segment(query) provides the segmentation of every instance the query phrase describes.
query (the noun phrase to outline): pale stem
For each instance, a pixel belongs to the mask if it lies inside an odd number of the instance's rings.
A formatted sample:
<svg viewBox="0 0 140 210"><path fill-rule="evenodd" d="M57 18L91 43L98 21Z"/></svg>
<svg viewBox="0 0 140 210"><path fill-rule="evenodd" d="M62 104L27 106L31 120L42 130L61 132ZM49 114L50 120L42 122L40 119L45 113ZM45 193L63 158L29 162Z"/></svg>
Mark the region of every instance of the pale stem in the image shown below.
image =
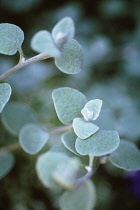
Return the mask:
<svg viewBox="0 0 140 210"><path fill-rule="evenodd" d="M10 69L6 72L0 75L0 81L1 81L9 76L14 73L26 66L30 64L34 63L41 60L46 60L44 59L50 58L50 56L43 53L39 54L38 55L23 61L21 61L22 57L23 59L22 54L20 54L20 61L17 65Z"/></svg>

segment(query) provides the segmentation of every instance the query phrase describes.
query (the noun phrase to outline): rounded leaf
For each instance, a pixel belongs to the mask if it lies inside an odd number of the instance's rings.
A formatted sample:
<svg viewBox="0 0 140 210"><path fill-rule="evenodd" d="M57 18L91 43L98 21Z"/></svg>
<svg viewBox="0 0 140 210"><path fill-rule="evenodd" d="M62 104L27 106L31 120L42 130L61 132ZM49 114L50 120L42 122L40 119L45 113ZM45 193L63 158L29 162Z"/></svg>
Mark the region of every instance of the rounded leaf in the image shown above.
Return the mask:
<svg viewBox="0 0 140 210"><path fill-rule="evenodd" d="M64 18L57 23L54 27L52 31L52 36L56 45L57 45L59 49L60 48L64 46L64 44L72 40L74 36L75 29L73 20L69 17L66 17Z"/></svg>
<svg viewBox="0 0 140 210"><path fill-rule="evenodd" d="M38 176L43 185L50 188L57 187L59 187L58 183L54 178L53 176L56 169L59 170L59 166L62 167L61 164L68 164L70 157L67 156L63 153L56 152L50 151L49 152L42 154L39 156L36 164L36 168Z"/></svg>
<svg viewBox="0 0 140 210"><path fill-rule="evenodd" d="M79 157L79 155L76 150L75 147L75 142L77 137L74 132L70 131L68 132L67 132L63 134L62 133L61 140L62 142L65 147L70 151L76 155L78 155Z"/></svg>
<svg viewBox="0 0 140 210"><path fill-rule="evenodd" d="M102 105L102 100L98 99L93 99L95 100L92 100L86 103L86 104L82 110L81 111L81 112L83 116L86 121L96 120L98 118Z"/></svg>
<svg viewBox="0 0 140 210"><path fill-rule="evenodd" d="M96 199L96 195L95 188L93 184L90 180L88 180L84 182L80 185L80 187L70 191L66 191L61 195L60 200L60 204L61 210L92 210L94 208Z"/></svg>
<svg viewBox="0 0 140 210"><path fill-rule="evenodd" d="M136 146L136 145L131 142L124 140L123 139L120 143L120 144L116 151L115 151L109 156L109 160L113 165L117 167L125 170L130 171L140 170L140 151Z"/></svg>
<svg viewBox="0 0 140 210"><path fill-rule="evenodd" d="M18 51L20 51L22 43L23 43L24 38L24 34L22 30L17 26L12 24L7 23L4 23L0 24L0 53L8 55L12 55L16 53Z"/></svg>
<svg viewBox="0 0 140 210"><path fill-rule="evenodd" d="M18 135L18 134L20 130L25 124L30 123L36 123L36 116L32 109L26 105L21 103L11 102L5 106L5 107L2 113L2 122L5 127L8 131L14 135Z"/></svg>
<svg viewBox="0 0 140 210"><path fill-rule="evenodd" d="M78 153L82 155L97 156L101 156L106 155L111 153L115 150L116 150L119 145L120 140L119 137L118 132L116 131L100 130L102 131L99 131L90 137L85 140L83 140L79 138L76 139L76 143L75 146Z"/></svg>
<svg viewBox="0 0 140 210"><path fill-rule="evenodd" d="M44 30L37 32L33 37L31 41L31 48L35 51L39 53L44 53L49 56L55 57L59 57L60 56L60 52L59 51L56 47L54 43L50 33L48 31Z"/></svg>
<svg viewBox="0 0 140 210"><path fill-rule="evenodd" d="M11 170L13 166L15 161L14 158L14 157L11 153L7 152L1 152L0 155L0 179L4 177L6 174L7 176L7 173Z"/></svg>
<svg viewBox="0 0 140 210"><path fill-rule="evenodd" d="M61 52L61 56L59 58L55 58L55 63L59 70L67 74L75 74L80 72L81 70L84 58L84 54L83 50L81 46L77 41L73 39L69 42L65 44Z"/></svg>
<svg viewBox="0 0 140 210"><path fill-rule="evenodd" d="M94 124L90 122L87 122L81 118L75 118L73 121L73 127L74 131L79 138L81 139L85 139L89 137L99 130L99 127Z"/></svg>
<svg viewBox="0 0 140 210"><path fill-rule="evenodd" d="M41 150L46 143L48 139L49 135L48 132L45 131L41 129L41 128L34 124L28 124L23 127L22 128L19 133L19 140L20 144L24 151L30 154L35 154Z"/></svg>
<svg viewBox="0 0 140 210"><path fill-rule="evenodd" d="M12 89L11 91L11 86L7 83L4 83L0 84L0 113L1 113L4 107L9 100L9 99L11 95Z"/></svg>
<svg viewBox="0 0 140 210"><path fill-rule="evenodd" d="M60 121L65 124L67 125L71 124L74 118L79 116L81 111L81 110L86 102L86 98L84 94L75 89L69 88L70 87L65 87L63 88L59 88L54 90L52 94L52 96L56 112Z"/></svg>

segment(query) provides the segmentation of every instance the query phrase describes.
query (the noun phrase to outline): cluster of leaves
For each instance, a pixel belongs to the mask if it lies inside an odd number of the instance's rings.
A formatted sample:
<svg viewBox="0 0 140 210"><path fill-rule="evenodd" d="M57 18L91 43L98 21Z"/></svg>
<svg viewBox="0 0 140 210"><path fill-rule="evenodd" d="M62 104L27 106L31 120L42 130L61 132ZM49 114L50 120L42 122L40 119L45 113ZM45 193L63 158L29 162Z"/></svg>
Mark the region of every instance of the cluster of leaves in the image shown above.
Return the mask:
<svg viewBox="0 0 140 210"><path fill-rule="evenodd" d="M71 130L62 134L60 143L46 152L40 155L37 160L36 167L37 173L40 180L46 187L53 188L61 187L67 190L60 196L60 206L62 210L68 209L73 209L90 210L94 208L96 198L94 185L89 179L96 169L96 162L102 163L104 157L114 165L125 170L140 170L140 155L139 151L135 145L125 140L120 140L117 131L107 130L99 130L99 127L92 122L98 118L102 105L102 100L99 99L87 100L84 94L75 89L66 87L55 89L52 93L52 97L57 115L60 121L71 128ZM32 39L31 44L32 49L44 56L43 58L54 57L56 66L59 70L67 74L75 74L80 72L83 61L83 50L81 46L77 41L73 39L74 35L74 24L72 19L68 17L58 22L53 29L51 34L45 30L37 32ZM7 82L0 84L0 110L2 113L2 123L9 132L18 137L20 145L24 151L30 154L36 154L43 148L49 139L50 133L42 128L39 124L35 113L27 106L17 103L10 102L6 105L9 100L11 93L11 87ZM21 29L14 25L5 23L0 25L0 53L8 55L12 55L19 51L20 55L20 65L24 62L21 46L24 38L24 35ZM4 177L14 165L14 156L4 148L0 152L0 178ZM78 197L82 197L82 201L77 203Z"/></svg>

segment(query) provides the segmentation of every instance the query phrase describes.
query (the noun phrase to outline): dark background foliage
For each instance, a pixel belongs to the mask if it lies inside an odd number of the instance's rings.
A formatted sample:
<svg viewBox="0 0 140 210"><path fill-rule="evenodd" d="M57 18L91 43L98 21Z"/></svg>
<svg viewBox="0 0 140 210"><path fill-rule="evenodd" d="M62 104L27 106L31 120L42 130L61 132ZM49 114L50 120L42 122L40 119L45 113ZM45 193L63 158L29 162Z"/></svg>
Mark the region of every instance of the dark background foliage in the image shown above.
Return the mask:
<svg viewBox="0 0 140 210"><path fill-rule="evenodd" d="M11 100L18 101L28 104L37 112L40 123L50 128L61 125L57 118L52 104L51 93L54 88L65 86L76 88L85 93L89 99L99 98L103 100L103 108L98 121L98 125L103 129L113 129L117 130L122 138L135 142L139 148L140 132L140 120L139 116L140 112L140 99L139 95L140 81L140 8L139 0L100 0L66 1L60 0L56 1L40 0L0 0L0 23L10 23L18 25L25 32L25 40L23 46L23 52L27 58L36 54L30 49L30 41L35 32L45 29L50 31L56 22L66 16L71 16L74 20L76 28L76 33L75 37L84 48L85 55L85 59L82 72L77 75L65 75L57 70L52 59L32 65L16 73L5 80L11 84L13 91ZM27 155L22 151L15 151L16 161L15 166L9 174L0 181L0 209L13 210L36 210L57 209L58 202L57 197L61 192L49 190L43 187L36 176L35 167L36 156ZM140 189L140 175L124 172L109 165L105 166L101 166L93 178L97 191L97 204L95 210L118 210L124 210L139 209ZM0 55L0 73L4 72L17 63L18 59L18 55L10 56L4 56ZM1 124L0 127L0 146L11 144L18 140L7 132Z"/></svg>

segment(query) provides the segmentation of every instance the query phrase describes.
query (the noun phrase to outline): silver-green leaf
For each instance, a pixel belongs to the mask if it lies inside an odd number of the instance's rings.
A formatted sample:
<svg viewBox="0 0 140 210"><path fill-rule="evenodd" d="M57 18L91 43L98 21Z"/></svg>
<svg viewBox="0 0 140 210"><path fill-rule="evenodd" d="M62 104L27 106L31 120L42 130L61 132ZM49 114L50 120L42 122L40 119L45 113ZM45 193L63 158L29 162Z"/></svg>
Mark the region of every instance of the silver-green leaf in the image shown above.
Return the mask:
<svg viewBox="0 0 140 210"><path fill-rule="evenodd" d="M61 56L57 58L55 58L55 63L59 70L67 74L75 74L80 72L83 64L84 56L83 50L81 46L77 41L73 39L69 42L65 44L61 51Z"/></svg>
<svg viewBox="0 0 140 210"><path fill-rule="evenodd" d="M70 191L66 191L61 195L60 200L60 206L61 210L93 210L94 206L95 206L96 198L96 193L95 188L93 184L90 180L86 180L88 181L83 182L80 187Z"/></svg>
<svg viewBox="0 0 140 210"><path fill-rule="evenodd" d="M6 152L1 152L0 155L0 179L4 177L6 175L7 175L14 165L15 160L13 155L9 152L5 151Z"/></svg>
<svg viewBox="0 0 140 210"><path fill-rule="evenodd" d="M63 134L62 133L61 140L62 142L65 147L76 155L79 155L76 150L75 147L75 142L77 137L74 132L70 131L67 132Z"/></svg>
<svg viewBox="0 0 140 210"><path fill-rule="evenodd" d="M14 135L18 135L18 134L20 130L25 124L30 123L36 123L37 119L36 120L36 115L32 109L26 105L21 103L13 102L9 102L5 107L2 113L2 122L5 127L8 131Z"/></svg>
<svg viewBox="0 0 140 210"><path fill-rule="evenodd" d="M54 27L52 31L52 36L54 40L54 41L58 48L62 48L64 45L66 43L72 40L74 36L75 29L73 20L69 17L66 17L64 18L57 23Z"/></svg>
<svg viewBox="0 0 140 210"><path fill-rule="evenodd" d="M79 138L81 139L85 139L89 137L99 130L99 127L94 124L91 122L87 122L81 118L75 118L73 121L73 127L74 131Z"/></svg>
<svg viewBox="0 0 140 210"><path fill-rule="evenodd" d="M55 57L59 57L60 56L60 52L55 45L52 38L50 33L48 31L44 30L37 32L33 37L31 41L31 48L35 51L39 53L44 53L49 56Z"/></svg>
<svg viewBox="0 0 140 210"><path fill-rule="evenodd" d="M4 107L9 100L9 99L11 95L12 89L11 91L11 86L7 83L4 83L0 84L0 113L1 113Z"/></svg>
<svg viewBox="0 0 140 210"><path fill-rule="evenodd" d="M49 136L48 132L45 131L41 129L41 128L34 124L25 124L27 125L23 126L19 133L19 140L20 144L24 151L30 154L35 154L41 150L46 143L49 137Z"/></svg>
<svg viewBox="0 0 140 210"><path fill-rule="evenodd" d="M93 99L95 100L92 100L88 102L87 103L81 111L82 114L85 120L88 121L96 120L98 118L102 105L102 100L98 99Z"/></svg>
<svg viewBox="0 0 140 210"><path fill-rule="evenodd" d="M140 151L136 146L134 143L124 140L121 140L120 144L116 151L115 151L109 156L109 160L113 165L117 167L125 170L130 171L140 170Z"/></svg>
<svg viewBox="0 0 140 210"><path fill-rule="evenodd" d="M76 149L79 154L84 155L101 156L106 155L111 153L118 148L120 140L119 137L118 132L116 131L101 130L94 134L90 137L85 140L83 140L79 138L76 139L76 143L75 145Z"/></svg>
<svg viewBox="0 0 140 210"><path fill-rule="evenodd" d="M2 23L1 25L0 23L0 53L7 55L12 55L16 53L16 52L21 50L21 46L23 42L24 38L24 34L22 30L17 26L13 24L6 23Z"/></svg>
<svg viewBox="0 0 140 210"><path fill-rule="evenodd" d="M53 91L52 96L56 112L60 121L65 124L68 125L72 123L73 119L79 116L82 109L86 102L86 98L84 94L75 89L74 89L67 87L63 87L65 88L60 88L56 89Z"/></svg>
<svg viewBox="0 0 140 210"><path fill-rule="evenodd" d="M72 160L71 158L63 153L51 151L48 152L43 154L42 154L39 156L36 164L36 168L38 176L43 185L50 188L60 187L60 185L61 185L57 179L55 179L55 175L56 171L60 171L60 167L61 169L65 164L65 166L70 162L68 161ZM64 172L65 173L66 172L62 171L62 177Z"/></svg>

